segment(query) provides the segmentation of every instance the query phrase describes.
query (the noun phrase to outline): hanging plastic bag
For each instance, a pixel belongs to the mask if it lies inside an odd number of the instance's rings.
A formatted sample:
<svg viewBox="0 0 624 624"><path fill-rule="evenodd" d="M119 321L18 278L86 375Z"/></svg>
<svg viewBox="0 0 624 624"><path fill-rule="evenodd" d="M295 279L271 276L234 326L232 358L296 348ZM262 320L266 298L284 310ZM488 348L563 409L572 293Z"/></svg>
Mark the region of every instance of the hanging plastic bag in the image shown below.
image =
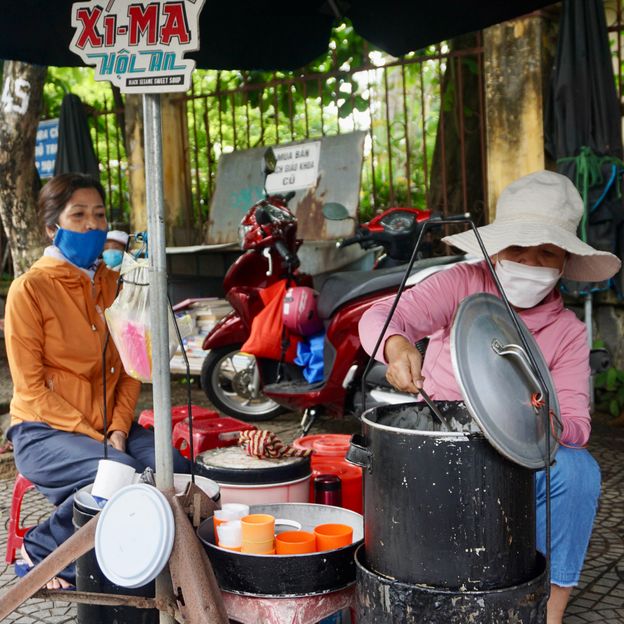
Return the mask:
<svg viewBox="0 0 624 624"><path fill-rule="evenodd" d="M256 357L277 360L281 360L283 319L283 302L287 281L283 279L262 290L260 296L265 307L253 318L250 334L246 341L241 347L241 351L252 354ZM288 346L284 358L284 362L293 362L296 355L296 345L302 339L286 329L286 337L288 341Z"/></svg>
<svg viewBox="0 0 624 624"><path fill-rule="evenodd" d="M127 374L142 382L152 382L152 339L149 300L149 267L147 259L136 259L126 252L121 267L120 274L123 279L123 288L111 306L105 310L105 315L112 339L118 351ZM174 316L169 309L169 358L173 357L178 345ZM189 324L179 320L178 325L183 338L189 333Z"/></svg>

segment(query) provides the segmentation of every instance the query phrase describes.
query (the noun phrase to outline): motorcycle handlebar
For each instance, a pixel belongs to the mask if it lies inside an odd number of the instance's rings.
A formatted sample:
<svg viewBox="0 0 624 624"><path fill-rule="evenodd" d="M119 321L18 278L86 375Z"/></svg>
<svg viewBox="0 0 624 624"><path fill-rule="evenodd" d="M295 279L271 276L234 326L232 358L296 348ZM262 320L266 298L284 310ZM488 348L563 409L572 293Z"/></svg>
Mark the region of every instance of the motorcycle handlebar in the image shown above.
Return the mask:
<svg viewBox="0 0 624 624"><path fill-rule="evenodd" d="M471 212L467 212L459 215L453 215L445 217L442 215L437 215L430 217L429 221L433 222L442 220L447 221L463 221L471 218Z"/></svg>
<svg viewBox="0 0 624 624"><path fill-rule="evenodd" d="M287 204L295 195L295 191L291 191L282 196L284 200Z"/></svg>
<svg viewBox="0 0 624 624"><path fill-rule="evenodd" d="M277 240L275 243L275 248L284 261L293 269L297 268L299 265L299 260L296 254L291 253L283 241Z"/></svg>
<svg viewBox="0 0 624 624"><path fill-rule="evenodd" d="M366 235L360 230L355 236L346 238L341 241L337 243L337 248L343 248L356 243L360 243L371 237Z"/></svg>

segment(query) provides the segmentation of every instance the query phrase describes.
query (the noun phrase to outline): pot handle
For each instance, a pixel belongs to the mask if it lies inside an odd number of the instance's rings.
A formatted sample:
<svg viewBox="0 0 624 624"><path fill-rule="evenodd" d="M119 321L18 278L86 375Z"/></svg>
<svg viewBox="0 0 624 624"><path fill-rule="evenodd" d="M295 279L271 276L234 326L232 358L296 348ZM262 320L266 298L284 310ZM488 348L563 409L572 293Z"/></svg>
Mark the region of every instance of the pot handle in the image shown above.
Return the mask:
<svg viewBox="0 0 624 624"><path fill-rule="evenodd" d="M353 464L367 469L369 473L372 472L372 454L370 450L367 446L365 437L360 434L353 434L350 441L350 445L346 455L346 460Z"/></svg>

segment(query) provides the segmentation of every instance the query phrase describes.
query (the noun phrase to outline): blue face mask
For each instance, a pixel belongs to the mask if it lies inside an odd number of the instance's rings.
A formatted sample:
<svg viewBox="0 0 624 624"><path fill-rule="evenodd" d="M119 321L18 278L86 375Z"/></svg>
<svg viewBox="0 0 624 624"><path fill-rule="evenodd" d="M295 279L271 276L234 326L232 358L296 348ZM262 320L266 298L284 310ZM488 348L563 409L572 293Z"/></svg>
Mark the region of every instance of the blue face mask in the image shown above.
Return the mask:
<svg viewBox="0 0 624 624"><path fill-rule="evenodd" d="M59 227L53 239L54 244L70 262L82 268L89 268L95 261L101 253L106 240L107 232L99 229L91 230L85 233L76 232Z"/></svg>
<svg viewBox="0 0 624 624"><path fill-rule="evenodd" d="M121 265L123 258L123 251L116 249L107 249L102 252L102 256L103 260L107 266L111 269L113 269Z"/></svg>

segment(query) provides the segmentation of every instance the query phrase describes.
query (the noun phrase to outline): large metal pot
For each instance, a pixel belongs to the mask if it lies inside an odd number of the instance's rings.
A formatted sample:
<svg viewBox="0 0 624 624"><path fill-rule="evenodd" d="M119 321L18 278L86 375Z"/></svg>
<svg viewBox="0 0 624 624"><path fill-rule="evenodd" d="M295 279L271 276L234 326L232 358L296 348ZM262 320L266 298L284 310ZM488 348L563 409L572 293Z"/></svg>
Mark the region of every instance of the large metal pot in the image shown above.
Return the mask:
<svg viewBox="0 0 624 624"><path fill-rule="evenodd" d="M311 531L319 524L332 523L349 524L353 529L353 544L329 551L297 555L267 555L245 554L218 547L215 543L212 516L202 523L197 533L210 559L220 588L233 593L256 596L288 597L330 593L355 583L355 569L354 554L357 547L363 542L363 520L360 514L339 507L302 503L283 503L285 504L253 505L250 509L252 513L266 513L278 518L295 520L302 524L302 530Z"/></svg>
<svg viewBox="0 0 624 624"><path fill-rule="evenodd" d="M438 402L437 407L452 419L454 431L448 431L432 418L429 408L419 403L383 406L369 410L362 415L363 435L354 435L347 459L364 468L364 510L366 559L372 571L400 582L463 590L484 590L518 585L536 577L534 473L506 459L493 448L473 423L462 402Z"/></svg>

